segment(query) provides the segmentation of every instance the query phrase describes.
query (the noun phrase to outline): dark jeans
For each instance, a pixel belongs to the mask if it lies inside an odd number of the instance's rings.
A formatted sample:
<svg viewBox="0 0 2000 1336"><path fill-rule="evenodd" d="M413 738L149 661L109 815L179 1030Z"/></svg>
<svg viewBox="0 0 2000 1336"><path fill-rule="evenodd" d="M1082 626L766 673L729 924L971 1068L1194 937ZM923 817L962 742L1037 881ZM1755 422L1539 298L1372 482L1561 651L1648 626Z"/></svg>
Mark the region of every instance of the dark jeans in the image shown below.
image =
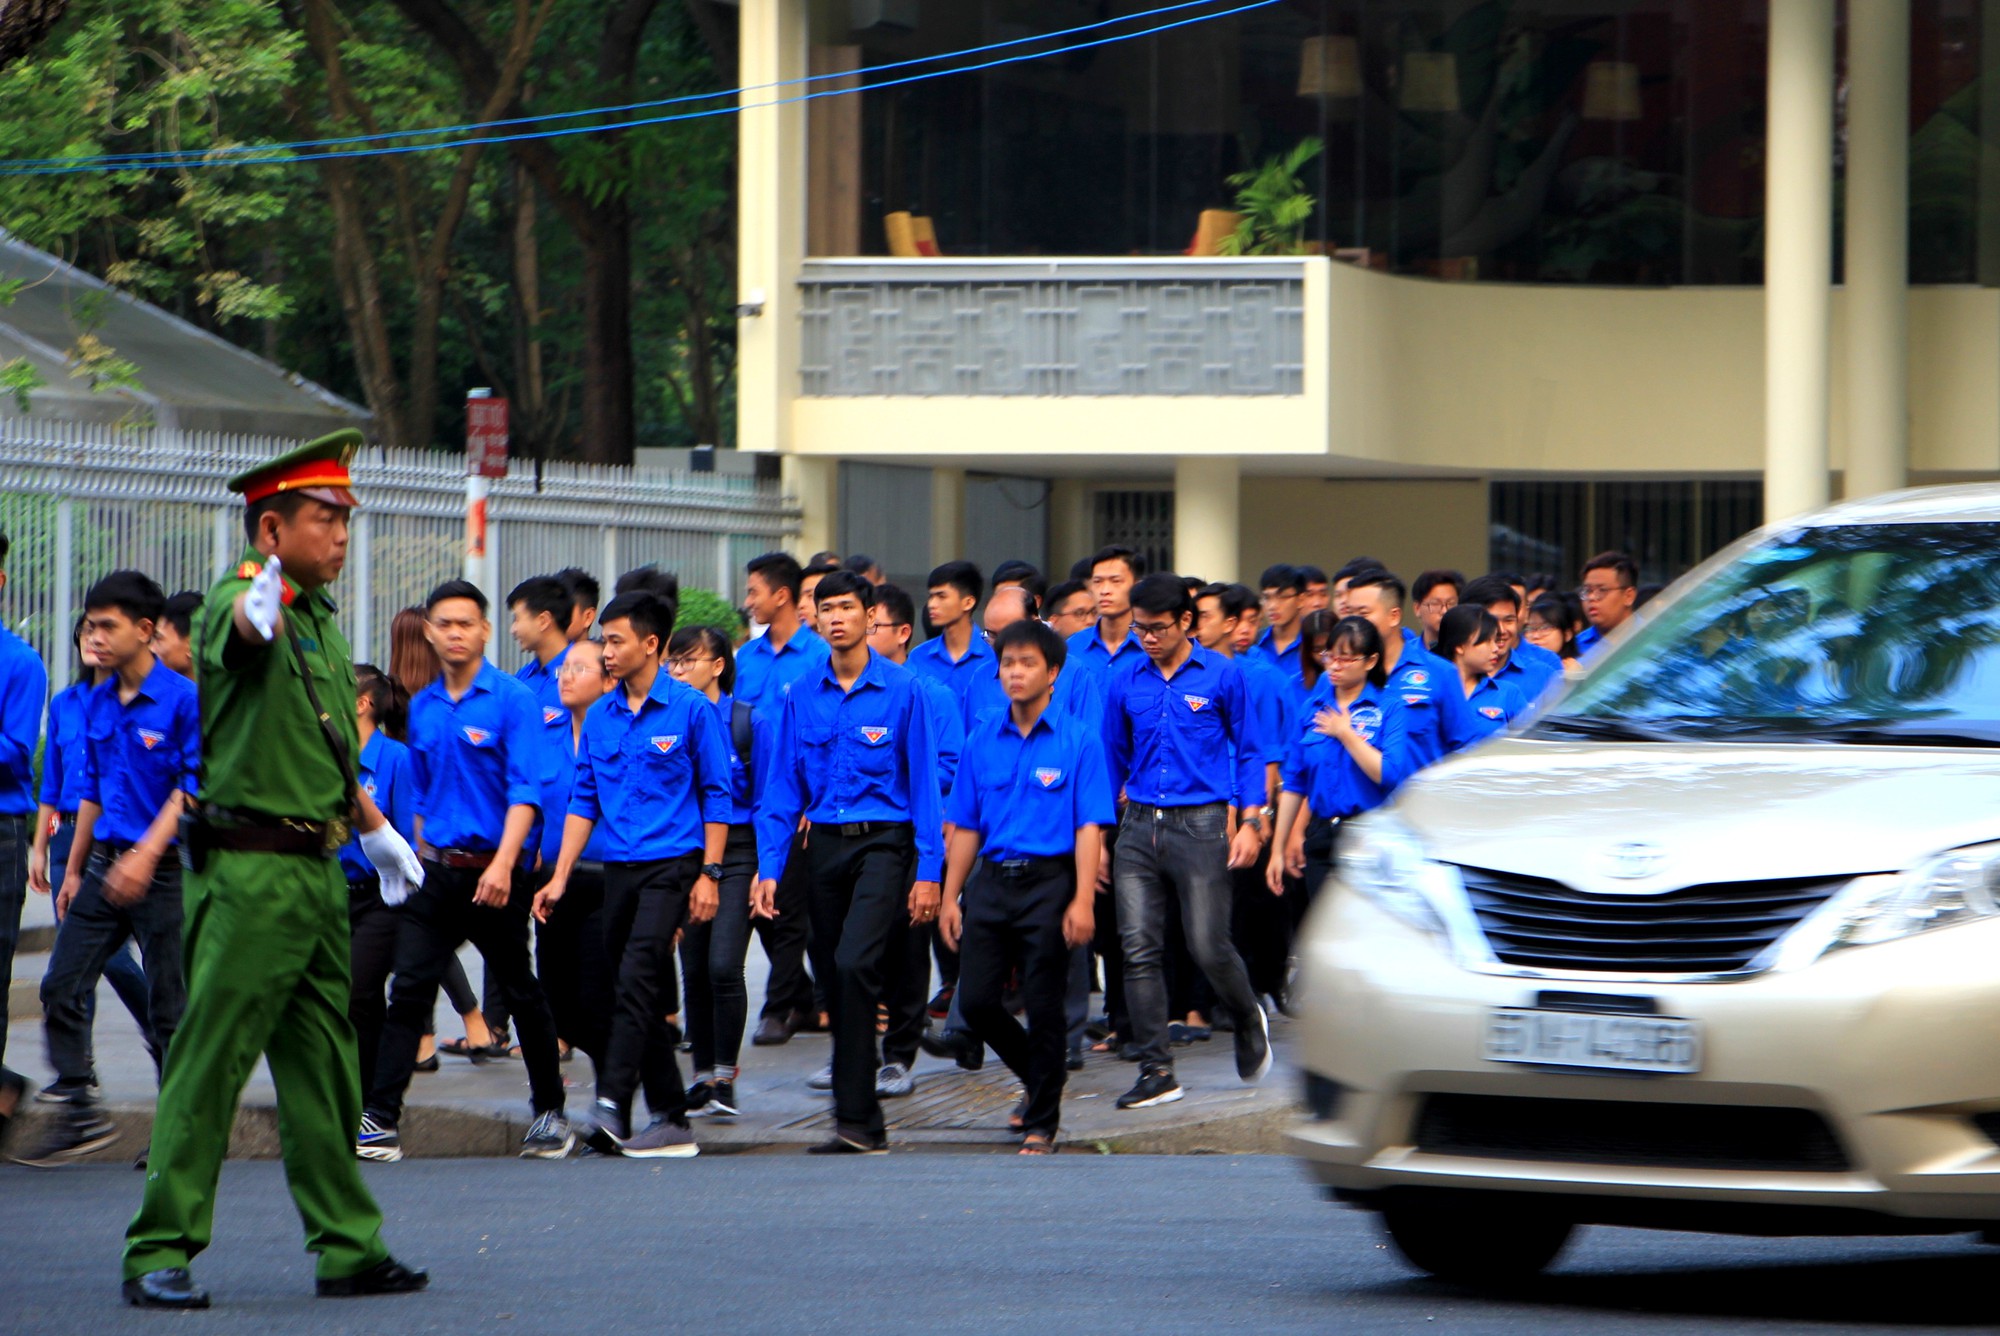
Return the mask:
<svg viewBox="0 0 2000 1336"><path fill-rule="evenodd" d="M695 852L668 859L644 862L608 862L605 866L605 909L606 950L614 984L614 1001L605 1058L597 1074L597 1100L614 1104L628 1118L633 1095L642 1085L652 1114L685 1126L688 1105L677 1058L678 1035L664 1020L674 988L674 938L688 921L689 895L704 858Z"/></svg>
<svg viewBox="0 0 2000 1336"><path fill-rule="evenodd" d="M808 848L811 877L811 953L816 973L826 985L833 1039L834 1111L839 1130L878 1141L885 1135L884 1122L875 1090L878 1067L876 1019L887 981L889 952L898 940L898 923L908 923L908 897L914 853L913 833L907 824L890 824L865 835L845 836L837 826L815 827Z"/></svg>
<svg viewBox="0 0 2000 1336"><path fill-rule="evenodd" d="M95 990L108 961L130 935L140 944L149 991L148 1007L157 1073L187 1003L182 956L183 912L181 870L177 851L171 850L160 860L147 893L133 905L115 907L103 894L103 880L121 846L101 846L91 851L82 884L66 915L40 989L49 1060L61 1081L88 1082L92 1071L91 1016L84 1002Z"/></svg>
<svg viewBox="0 0 2000 1336"><path fill-rule="evenodd" d="M579 862L572 873L565 894L536 933L536 966L560 1037L601 1066L605 1057L614 1000L604 924L605 872L603 864Z"/></svg>
<svg viewBox="0 0 2000 1336"><path fill-rule="evenodd" d="M1178 904L1191 955L1213 986L1219 1002L1239 1029L1254 1028L1259 1009L1243 966L1228 938L1233 893L1227 861L1227 809L1223 803L1167 809L1131 802L1123 815L1114 872L1121 940L1124 950L1124 988L1135 1041L1146 1066L1170 1066L1167 1041L1168 1002L1163 964L1170 901Z"/></svg>
<svg viewBox="0 0 2000 1336"><path fill-rule="evenodd" d="M1341 819L1315 816L1308 823L1303 843L1305 870L1300 896L1288 902L1292 910L1291 921L1295 932L1326 880L1332 873L1336 858Z"/></svg>
<svg viewBox="0 0 2000 1336"><path fill-rule="evenodd" d="M25 904L28 855L31 843L31 817L26 815L0 815L0 977L10 978ZM5 1071L6 1026L0 1024L0 1071Z"/></svg>
<svg viewBox="0 0 2000 1336"><path fill-rule="evenodd" d="M121 943L105 964L103 976L132 1017L157 1062L162 1053L153 1039L148 1012L148 985L141 966L129 947ZM61 823L50 837L48 849L48 877L52 896L59 895L66 879L67 861L73 845L75 830L73 821ZM97 997L94 990L85 997L86 1021L94 1027Z"/></svg>
<svg viewBox="0 0 2000 1336"><path fill-rule="evenodd" d="M351 981L347 1014L356 1032L357 1070L363 1087L371 1081L379 1056L382 1029L387 1013L387 985L394 963L400 913L381 900L379 879L373 876L348 882L348 902Z"/></svg>
<svg viewBox="0 0 2000 1336"><path fill-rule="evenodd" d="M695 1072L712 1072L717 1066L736 1067L747 1020L747 991L743 973L750 935L749 892L757 870L753 828L746 824L731 827L723 854L718 913L709 923L689 924L683 933L680 954L686 994L685 1026L691 1045Z"/></svg>
<svg viewBox="0 0 2000 1336"><path fill-rule="evenodd" d="M434 1009L439 986L460 944L469 941L480 951L488 979L497 979L512 1006L530 1082L532 1106L536 1114L565 1107L555 1028L545 996L530 966L525 932L533 893L531 874L515 872L508 904L502 907L477 906L472 901L481 873L476 869L451 869L431 860L424 865L425 881L400 908L393 982L377 1061L364 1109L389 1126L398 1123L422 1034Z"/></svg>
<svg viewBox="0 0 2000 1336"><path fill-rule="evenodd" d="M796 1012L803 1016L814 1016L821 1007L813 978L806 969L810 931L811 871L806 838L795 834L784 876L779 879L775 895L776 917L752 920L769 962L766 996L761 1015L766 1017ZM827 985L820 980L820 991Z"/></svg>
<svg viewBox="0 0 2000 1336"><path fill-rule="evenodd" d="M999 1057L1027 1089L1023 1130L1055 1137L1059 1124L1060 1099L1066 1080L1067 999L1072 955L1063 938L1062 919L1076 887L1073 858L1031 860L1019 870L984 862L968 883L963 896L964 919L958 992L967 1024ZM1028 1026L1025 1031L1000 1000L1011 969L1019 965Z"/></svg>

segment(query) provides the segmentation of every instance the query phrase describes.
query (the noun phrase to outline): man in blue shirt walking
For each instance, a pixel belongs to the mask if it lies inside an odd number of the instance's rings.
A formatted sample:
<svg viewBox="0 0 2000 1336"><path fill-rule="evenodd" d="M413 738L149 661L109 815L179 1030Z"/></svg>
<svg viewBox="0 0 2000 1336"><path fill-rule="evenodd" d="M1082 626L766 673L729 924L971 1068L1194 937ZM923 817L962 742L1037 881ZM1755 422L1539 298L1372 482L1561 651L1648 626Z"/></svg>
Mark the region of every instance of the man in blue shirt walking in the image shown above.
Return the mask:
<svg viewBox="0 0 2000 1336"><path fill-rule="evenodd" d="M1051 693L1067 652L1061 639L1040 621L1024 620L1003 628L995 643L1010 710L981 716L967 740L948 810L953 830L939 929L942 939L963 953L957 1005L973 1032L993 1048L1027 1090L1017 1117L1026 1155L1054 1152L1066 1069L1067 995L1073 948L1085 947L1094 936L1094 893L1103 829L1116 821L1115 799L1097 735L1051 708ZM1018 965L1030 1027L1025 1032L1000 1000L1008 972ZM975 858L982 858L978 873L966 884Z"/></svg>
<svg viewBox="0 0 2000 1336"><path fill-rule="evenodd" d="M1606 551L1590 559L1584 566L1578 591L1588 626L1576 636L1578 658L1587 659L1599 649L1606 638L1631 618L1636 610L1639 570L1636 562L1624 552Z"/></svg>
<svg viewBox="0 0 2000 1336"><path fill-rule="evenodd" d="M574 1143L567 1123L555 1028L545 995L530 966L526 924L532 894L530 845L539 812L544 732L539 707L528 688L484 659L491 630L484 593L471 583L456 579L437 586L426 602L427 632L444 672L411 701L410 730L417 824L426 879L405 903L399 927L393 985L376 1069L356 1138L361 1158L391 1162L402 1157L398 1126L421 1035L450 960L466 940L476 946L511 1007L530 1081L534 1119L520 1153L527 1158L561 1158Z"/></svg>
<svg viewBox="0 0 2000 1336"><path fill-rule="evenodd" d="M1392 791L1419 770L1475 741L1478 736L1454 667L1428 652L1420 636L1402 627L1405 587L1397 576L1380 567L1353 575L1346 596L1353 613L1371 621L1383 640L1383 668L1386 675L1388 708L1406 716L1402 724L1404 745L1385 757L1381 784Z"/></svg>
<svg viewBox="0 0 2000 1336"><path fill-rule="evenodd" d="M600 613L606 669L619 686L586 712L560 853L549 881L535 897L535 915L544 921L566 892L568 880L601 821L608 962L614 986L614 1006L587 1142L601 1153L643 1158L687 1158L699 1153L687 1120L687 1097L676 1054L678 1035L664 1023L674 982L676 938L686 924L710 922L717 912L724 849L733 807L732 770L722 721L707 698L663 671L662 654L676 614L672 602L637 590L616 596ZM653 1120L635 1135L631 1127L631 1100L642 1084Z"/></svg>
<svg viewBox="0 0 2000 1336"><path fill-rule="evenodd" d="M994 654L972 619L984 590L984 581L976 564L959 559L939 566L928 576L926 610L936 635L908 651L907 666L913 673L940 683L950 691L955 702L962 705L975 681L994 670Z"/></svg>
<svg viewBox="0 0 2000 1336"><path fill-rule="evenodd" d="M545 725L554 726L568 714L560 698L558 675L572 644L568 629L574 619L575 607L569 588L553 576L535 576L518 584L508 596L511 637L529 658L515 676L535 695Z"/></svg>
<svg viewBox="0 0 2000 1336"><path fill-rule="evenodd" d="M1552 682L1561 680L1563 669L1560 657L1538 646L1525 642L1521 634L1522 609L1518 591L1502 577L1487 575L1469 582L1464 589L1462 603L1485 608L1499 623L1498 665L1491 675L1492 679L1517 691L1525 703L1533 705Z"/></svg>
<svg viewBox="0 0 2000 1336"><path fill-rule="evenodd" d="M88 695L76 833L56 911L65 920L41 986L49 1060L71 1101L41 1146L20 1157L23 1163L53 1165L116 1141L117 1127L97 1108L91 1087L91 1013L84 1000L96 990L106 962L130 934L139 943L149 990L148 1010L158 1070L177 1030L186 999L182 962L183 907L180 864L172 849L184 795L197 793L200 761L199 706L195 686L160 662L150 648L166 600L160 586L139 571L109 574L86 593L85 638L92 654L112 675Z"/></svg>
<svg viewBox="0 0 2000 1336"><path fill-rule="evenodd" d="M1230 939L1233 868L1251 866L1258 853L1267 773L1241 672L1233 662L1203 649L1189 637L1194 602L1179 577L1162 573L1141 579L1132 592L1133 626L1148 658L1108 683L1103 724L1111 780L1127 797L1112 871L1125 961L1124 990L1142 1067L1139 1082L1117 1101L1120 1108L1150 1107L1182 1098L1167 1044L1168 1004L1162 961L1170 897L1177 899L1190 951L1233 1019L1238 1075L1254 1084L1270 1069L1268 1021Z"/></svg>
<svg viewBox="0 0 2000 1336"><path fill-rule="evenodd" d="M29 820L36 808L33 789L34 759L48 687L47 671L32 648L4 626L0 626L0 977L10 977L28 881ZM25 1090L25 1079L5 1067L5 1027L0 1025L0 1139ZM5 588L10 538L0 532L0 590Z"/></svg>
<svg viewBox="0 0 2000 1336"><path fill-rule="evenodd" d="M781 718L785 697L798 678L825 665L828 645L804 620L799 609L803 574L798 561L785 552L770 552L747 563L746 606L752 618L768 627L764 635L746 642L736 655L737 680L733 697L773 723ZM804 834L794 831L787 839L793 850L787 862L791 874L779 882L775 915L752 919L769 961L766 996L752 1045L783 1045L800 1028L816 1028L825 1006L823 979L818 988L806 969L809 891L805 858L798 856Z"/></svg>
<svg viewBox="0 0 2000 1336"><path fill-rule="evenodd" d="M786 700L769 779L755 818L760 869L755 912L763 917L783 912L775 901L801 815L812 822L802 853L809 863L811 950L816 970L827 988L833 1034L835 1134L814 1153L883 1154L888 1146L877 1091L876 1021L885 986L886 957L903 921L926 926L937 919L943 858L941 794L930 714L914 675L869 650L866 640L874 587L849 571L825 575L816 592L819 624L831 650L826 667L797 681Z"/></svg>

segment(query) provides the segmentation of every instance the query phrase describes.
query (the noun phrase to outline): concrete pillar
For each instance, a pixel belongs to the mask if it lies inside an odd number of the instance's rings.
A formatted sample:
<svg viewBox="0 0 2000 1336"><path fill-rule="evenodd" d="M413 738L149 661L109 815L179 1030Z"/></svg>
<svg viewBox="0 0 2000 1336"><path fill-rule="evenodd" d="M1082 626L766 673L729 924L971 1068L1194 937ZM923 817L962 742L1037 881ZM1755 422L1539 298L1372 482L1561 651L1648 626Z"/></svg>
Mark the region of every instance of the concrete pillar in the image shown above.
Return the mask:
<svg viewBox="0 0 2000 1336"><path fill-rule="evenodd" d="M738 123L738 302L752 307L761 300L761 314L739 317L737 362L739 447L756 450L791 449L791 405L799 390L800 329L797 278L805 251L806 104L763 105L797 96L797 90L768 87L806 76L808 53L808 6L800 0L740 0L739 77L743 92Z"/></svg>
<svg viewBox="0 0 2000 1336"><path fill-rule="evenodd" d="M1212 582L1229 582L1237 580L1240 557L1239 522L1240 494L1240 467L1236 458L1183 457L1175 461L1174 560L1176 570Z"/></svg>
<svg viewBox="0 0 2000 1336"><path fill-rule="evenodd" d="M1829 496L1830 299L1835 0L1772 0L1770 11L1765 247L1766 347L1766 520L1779 521L1825 505Z"/></svg>
<svg viewBox="0 0 2000 1336"><path fill-rule="evenodd" d="M1087 479L1063 477L1052 480L1049 501L1049 542L1051 569L1049 573L1051 584L1058 583L1065 576L1070 565L1095 551L1096 547L1092 512L1092 487Z"/></svg>
<svg viewBox="0 0 2000 1336"><path fill-rule="evenodd" d="M962 468L932 468L930 551L933 566L964 557L966 553L966 473Z"/></svg>
<svg viewBox="0 0 2000 1336"><path fill-rule="evenodd" d="M1845 183L1845 293L1847 428L1843 493L1852 498L1898 489L1907 481L1909 424L1907 374L1910 0L1850 0L1848 23L1847 157Z"/></svg>
<svg viewBox="0 0 2000 1336"><path fill-rule="evenodd" d="M802 562L816 552L824 550L838 551L836 540L839 522L839 461L830 457L789 454L782 458L782 481L785 489L797 499L803 512L802 526L794 551Z"/></svg>

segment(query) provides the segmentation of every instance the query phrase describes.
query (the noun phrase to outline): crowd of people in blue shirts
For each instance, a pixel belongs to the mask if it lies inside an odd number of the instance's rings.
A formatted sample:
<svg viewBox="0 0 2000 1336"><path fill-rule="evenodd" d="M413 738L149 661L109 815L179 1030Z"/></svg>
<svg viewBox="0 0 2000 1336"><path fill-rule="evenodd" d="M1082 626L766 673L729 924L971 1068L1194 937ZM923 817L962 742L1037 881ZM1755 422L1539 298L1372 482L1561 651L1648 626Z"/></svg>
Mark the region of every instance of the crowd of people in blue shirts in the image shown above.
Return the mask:
<svg viewBox="0 0 2000 1336"><path fill-rule="evenodd" d="M1629 557L1593 557L1575 594L1549 577L1426 571L1409 586L1378 562L1270 567L1255 588L1152 571L1134 550L1112 546L1052 583L1028 563L939 565L918 597L884 580L872 559L766 553L747 564L748 634L678 623L678 582L655 567L627 572L601 607L598 582L576 569L530 579L508 593L506 615L526 666L507 674L488 659L493 613L477 586L450 580L396 619L389 666L357 665L360 784L423 857L423 884L388 892L356 848L340 853L349 883L355 1023L365 1108L355 1147L363 1159L399 1160L403 1106L412 1073L436 1062L430 1019L441 988L469 1025L452 1052L525 1062L534 1117L521 1154L559 1159L581 1142L604 1154L644 1158L698 1154L692 1119L737 1117L741 1050L828 1029L833 1061L811 1083L830 1092L835 1127L818 1154L880 1154L888 1144L882 1102L911 1094L919 1051L977 1069L990 1049L1024 1086L1011 1122L1026 1155L1058 1148L1064 1078L1094 1049L1137 1064L1120 1109L1180 1100L1174 1050L1227 1033L1241 1080L1258 1082L1270 1067L1269 1016L1286 1008L1293 939L1350 819L1380 805L1426 766L1506 729L1646 596ZM77 641L84 677L50 702L38 804L28 802L42 694L33 652L0 654L0 761L21 792L0 794L28 889L59 893L65 920L44 992L54 1082L40 1096L74 1111L32 1161L54 1164L105 1144L109 1122L94 1113L88 1011L101 973L163 1052L180 1008L177 869L142 868L155 893L128 896L111 868L195 780L199 747L185 594L171 600L135 571L92 589ZM570 1117L560 1065L572 1050L592 1058L597 1086L589 1113ZM770 963L761 1011L752 1025L744 964L754 935ZM473 997L456 955L469 942L485 961L485 996ZM84 814L97 863L67 856ZM65 895L89 867L94 894Z"/></svg>

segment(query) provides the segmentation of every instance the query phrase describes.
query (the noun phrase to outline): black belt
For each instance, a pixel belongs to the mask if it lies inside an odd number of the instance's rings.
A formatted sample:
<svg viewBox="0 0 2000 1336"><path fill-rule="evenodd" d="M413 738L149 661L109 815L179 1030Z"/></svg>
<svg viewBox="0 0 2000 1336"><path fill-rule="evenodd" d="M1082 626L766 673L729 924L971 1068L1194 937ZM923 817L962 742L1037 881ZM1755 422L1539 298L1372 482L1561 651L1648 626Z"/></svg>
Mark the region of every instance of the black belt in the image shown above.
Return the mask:
<svg viewBox="0 0 2000 1336"><path fill-rule="evenodd" d="M913 833L913 823L906 822L865 822L831 825L826 828L832 832L846 838L861 838L876 834L901 833Z"/></svg>
<svg viewBox="0 0 2000 1336"><path fill-rule="evenodd" d="M1218 801L1214 802L1174 806L1146 803L1128 803L1127 811L1136 811L1141 814L1151 812L1153 820L1163 820L1169 815L1207 812L1213 810L1227 811L1229 804Z"/></svg>
<svg viewBox="0 0 2000 1336"><path fill-rule="evenodd" d="M453 847L434 849L431 859L447 869L458 870L485 870L495 861L498 851L493 849L477 850ZM524 871L530 866L530 855L524 850L519 857L517 866Z"/></svg>
<svg viewBox="0 0 2000 1336"><path fill-rule="evenodd" d="M1025 879L1075 870L1073 857L1055 856L1035 856L1022 858L1002 860L987 860L984 866L995 875L1007 879Z"/></svg>
<svg viewBox="0 0 2000 1336"><path fill-rule="evenodd" d="M346 821L280 816L204 804L197 812L205 846L209 850L300 854L334 858L351 835Z"/></svg>

